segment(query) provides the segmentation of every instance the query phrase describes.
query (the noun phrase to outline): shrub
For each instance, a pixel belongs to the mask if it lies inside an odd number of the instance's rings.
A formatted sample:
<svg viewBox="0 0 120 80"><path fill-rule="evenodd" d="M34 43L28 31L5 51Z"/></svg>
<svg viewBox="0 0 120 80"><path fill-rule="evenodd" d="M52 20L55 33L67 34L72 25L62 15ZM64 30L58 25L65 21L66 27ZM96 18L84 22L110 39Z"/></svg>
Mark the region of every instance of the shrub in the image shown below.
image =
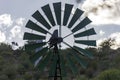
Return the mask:
<svg viewBox="0 0 120 80"><path fill-rule="evenodd" d="M0 73L3 67L4 61L4 60L2 56L0 56Z"/></svg>
<svg viewBox="0 0 120 80"><path fill-rule="evenodd" d="M80 76L78 76L76 80L88 80L88 78L86 76L82 75Z"/></svg>
<svg viewBox="0 0 120 80"><path fill-rule="evenodd" d="M116 69L109 69L111 70L107 70L100 73L100 75L99 75L94 79L97 80L120 80L120 70Z"/></svg>
<svg viewBox="0 0 120 80"><path fill-rule="evenodd" d="M32 74L33 73L27 72L24 74L24 79L27 80L32 80L33 77Z"/></svg>
<svg viewBox="0 0 120 80"><path fill-rule="evenodd" d="M0 80L9 80L7 75L0 75Z"/></svg>
<svg viewBox="0 0 120 80"><path fill-rule="evenodd" d="M9 79L13 80L15 77L17 73L15 66L12 64L12 66L9 62L8 64L4 65L4 67L1 72L5 75L8 76Z"/></svg>
<svg viewBox="0 0 120 80"><path fill-rule="evenodd" d="M23 78L17 78L14 80L26 80Z"/></svg>
<svg viewBox="0 0 120 80"><path fill-rule="evenodd" d="M17 72L21 75L23 75L25 72L26 71L23 65L19 64L17 67Z"/></svg>

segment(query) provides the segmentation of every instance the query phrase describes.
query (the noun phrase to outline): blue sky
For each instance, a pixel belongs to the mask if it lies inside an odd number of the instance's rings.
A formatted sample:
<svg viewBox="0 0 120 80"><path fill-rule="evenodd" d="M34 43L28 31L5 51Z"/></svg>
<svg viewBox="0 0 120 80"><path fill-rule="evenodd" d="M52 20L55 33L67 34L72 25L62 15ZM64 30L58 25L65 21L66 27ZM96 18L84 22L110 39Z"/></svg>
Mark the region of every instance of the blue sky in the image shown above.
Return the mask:
<svg viewBox="0 0 120 80"><path fill-rule="evenodd" d="M29 19L32 19L31 16L36 10L38 10L40 11L41 6L42 6L49 3L50 5L55 2L58 1L56 2L60 1L64 3L61 4L67 3L74 4L74 8L76 9L77 7L85 11L85 16L88 16L92 21L92 23L87 26L94 27L97 34L97 35L93 38L97 40L97 43L99 43L104 40L108 38L115 38L116 42L117 40L116 45L119 46L120 46L120 13L120 0L83 0L83 1L81 0L81 3L77 3L76 0L33 0L0 0L0 42L5 42L11 44L12 41L16 41L20 46L22 46L24 42L22 38L25 31L27 31L27 29L25 29L25 25Z"/></svg>

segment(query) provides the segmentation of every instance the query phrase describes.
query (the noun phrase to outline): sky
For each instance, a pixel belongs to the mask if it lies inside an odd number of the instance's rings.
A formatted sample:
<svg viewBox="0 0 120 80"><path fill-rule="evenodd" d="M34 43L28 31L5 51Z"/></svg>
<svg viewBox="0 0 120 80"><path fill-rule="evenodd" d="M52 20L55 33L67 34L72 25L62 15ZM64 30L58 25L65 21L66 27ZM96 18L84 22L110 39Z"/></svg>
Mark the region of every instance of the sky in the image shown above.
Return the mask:
<svg viewBox="0 0 120 80"><path fill-rule="evenodd" d="M31 15L37 10L39 10L41 13L41 7L47 4L53 5L51 4L59 1L62 2L62 8L66 2L67 3L74 4L74 9L78 8L84 11L84 16L88 16L92 21L93 22L86 27L94 27L95 30L97 34L98 35L90 37L90 39L94 39L97 40L97 46L104 40L108 39L109 38L115 39L115 43L116 45L112 47L115 49L116 49L119 47L120 47L120 11L120 0L33 0L0 0L0 43L4 42L10 44L15 41L16 42L17 42L19 46L23 46L24 44L23 35L25 31L29 31L29 30L25 28L25 25L29 19L32 19Z"/></svg>

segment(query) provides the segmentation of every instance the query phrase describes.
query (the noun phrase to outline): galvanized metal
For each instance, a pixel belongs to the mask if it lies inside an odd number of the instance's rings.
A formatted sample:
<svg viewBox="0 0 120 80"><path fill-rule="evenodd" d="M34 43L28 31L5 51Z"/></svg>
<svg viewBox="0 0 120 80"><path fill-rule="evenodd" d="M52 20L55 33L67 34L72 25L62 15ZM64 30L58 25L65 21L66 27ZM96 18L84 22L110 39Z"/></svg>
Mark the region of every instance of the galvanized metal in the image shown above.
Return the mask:
<svg viewBox="0 0 120 80"><path fill-rule="evenodd" d="M39 22L45 27L49 30L51 28L50 24L46 21L42 14L37 10L32 16L34 18Z"/></svg>
<svg viewBox="0 0 120 80"><path fill-rule="evenodd" d="M66 26L68 22L69 18L70 17L73 6L74 5L69 4L65 4L64 17L63 21L63 25Z"/></svg>
<svg viewBox="0 0 120 80"><path fill-rule="evenodd" d="M57 25L55 24L55 20L54 20L52 12L48 3L47 5L43 6L42 9L45 14L47 17L49 21L52 25L53 26Z"/></svg>
<svg viewBox="0 0 120 80"><path fill-rule="evenodd" d="M58 25L61 25L61 2L57 2L59 3L53 3L54 10L57 22Z"/></svg>
<svg viewBox="0 0 120 80"><path fill-rule="evenodd" d="M68 25L68 28L71 28L80 17L83 13L83 11L77 8L74 14L73 15L72 19L71 20Z"/></svg>
<svg viewBox="0 0 120 80"><path fill-rule="evenodd" d="M27 28L40 32L44 34L48 33L48 31L44 29L40 26L30 20L29 20L27 24L26 25Z"/></svg>

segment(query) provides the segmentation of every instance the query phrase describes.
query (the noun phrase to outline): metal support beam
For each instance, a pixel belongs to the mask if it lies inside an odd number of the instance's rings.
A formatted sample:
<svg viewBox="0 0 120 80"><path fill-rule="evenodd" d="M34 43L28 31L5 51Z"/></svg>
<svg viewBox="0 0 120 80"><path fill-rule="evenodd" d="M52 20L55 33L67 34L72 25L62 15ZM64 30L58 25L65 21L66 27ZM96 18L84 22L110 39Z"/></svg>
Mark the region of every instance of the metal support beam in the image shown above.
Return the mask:
<svg viewBox="0 0 120 80"><path fill-rule="evenodd" d="M57 42L54 46L53 51L55 56L56 54L58 58L57 57L57 62L55 71L55 75L53 76L48 77L51 78L48 80L62 80L61 71L60 61L60 57L58 49Z"/></svg>

